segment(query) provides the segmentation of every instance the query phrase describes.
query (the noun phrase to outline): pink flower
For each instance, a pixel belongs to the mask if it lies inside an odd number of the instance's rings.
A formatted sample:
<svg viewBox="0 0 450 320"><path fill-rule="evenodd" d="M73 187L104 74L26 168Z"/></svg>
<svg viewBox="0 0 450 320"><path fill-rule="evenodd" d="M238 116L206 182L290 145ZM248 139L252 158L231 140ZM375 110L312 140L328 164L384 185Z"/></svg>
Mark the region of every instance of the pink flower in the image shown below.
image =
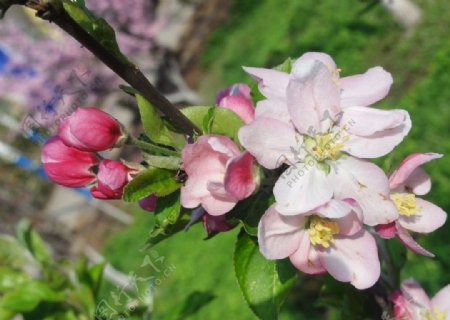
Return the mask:
<svg viewBox="0 0 450 320"><path fill-rule="evenodd" d="M123 193L123 189L127 183L131 180L130 174L136 170L131 169L120 162L105 159L100 162L97 178L98 182L98 185L91 188L91 193L93 197L100 199L120 199Z"/></svg>
<svg viewBox="0 0 450 320"><path fill-rule="evenodd" d="M158 198L156 195L152 194L144 198L139 201L139 205L142 209L150 212L154 212L156 208Z"/></svg>
<svg viewBox="0 0 450 320"><path fill-rule="evenodd" d="M301 271L308 274L319 274L327 272L336 279L343 282L349 282L359 289L369 288L377 281L380 275L380 265L375 240L362 226L360 209L353 200L333 200L305 214L290 216L281 215L277 210L275 204L268 209L260 221L258 228L258 240L261 253L268 259L282 259L289 257L294 266Z"/></svg>
<svg viewBox="0 0 450 320"><path fill-rule="evenodd" d="M251 122L254 118L254 114L255 110L250 96L250 88L245 84L236 84L224 90L219 92L217 96L217 102L218 106L226 108L231 110L237 114L245 123Z"/></svg>
<svg viewBox="0 0 450 320"><path fill-rule="evenodd" d="M54 182L61 185L74 188L83 187L95 180L95 175L92 171L92 167L98 164L99 160L95 154L81 151L77 149L66 146L57 136L55 136L48 139L43 146L41 157L42 164L45 171L49 178Z"/></svg>
<svg viewBox="0 0 450 320"><path fill-rule="evenodd" d="M254 121L240 129L239 136L240 142L256 159L260 164L269 169L274 169L286 163L291 166L275 184L274 193L277 204L277 210L284 215L292 215L311 210L329 201L333 197L355 199L363 209L364 223L372 226L393 221L399 216L389 196L389 188L387 178L382 170L369 162L352 157L365 158L379 157L388 153L399 143L410 130L411 124L408 113L402 110L380 110L364 107L386 96L392 80L390 75L380 68L375 68L362 75L340 79L335 64L327 54L310 53L304 55L295 62L291 75L272 70L248 68L245 70L260 80L260 91L269 98L257 104Z"/></svg>
<svg viewBox="0 0 450 320"><path fill-rule="evenodd" d="M61 140L68 146L76 148L83 151L96 152L107 150L115 146L122 134L119 123L110 115L94 107L80 107L73 114L63 119L59 125L58 134Z"/></svg>
<svg viewBox="0 0 450 320"><path fill-rule="evenodd" d="M397 235L402 242L411 250L416 253L428 256L434 256L433 254L424 249L418 244L414 240L409 234L407 230L420 233L429 233L434 231L445 223L447 216L445 212L439 207L415 195L426 195L431 190L431 180L424 170L420 168L421 165L434 159L441 158L442 154L430 153L415 153L404 159L397 170L390 176L389 181L391 192L390 197L394 202L399 213L399 218L394 222L388 225L380 225L376 227L377 232L384 238L391 238Z"/></svg>
<svg viewBox="0 0 450 320"><path fill-rule="evenodd" d="M188 178L181 190L181 203L184 208L194 208L201 204L208 213L215 216L224 214L232 209L238 201L247 197L253 193L256 188L256 180L253 173L254 169L253 158L248 152L240 153L240 151L233 141L224 136L214 135L200 136L194 144L188 144L182 151L183 166Z"/></svg>
<svg viewBox="0 0 450 320"><path fill-rule="evenodd" d="M418 283L414 279L409 279L402 282L400 290L392 293L390 297L393 305L394 318L400 320L421 320L425 319L442 320L450 320L450 285L448 285L442 289L430 300L428 296Z"/></svg>

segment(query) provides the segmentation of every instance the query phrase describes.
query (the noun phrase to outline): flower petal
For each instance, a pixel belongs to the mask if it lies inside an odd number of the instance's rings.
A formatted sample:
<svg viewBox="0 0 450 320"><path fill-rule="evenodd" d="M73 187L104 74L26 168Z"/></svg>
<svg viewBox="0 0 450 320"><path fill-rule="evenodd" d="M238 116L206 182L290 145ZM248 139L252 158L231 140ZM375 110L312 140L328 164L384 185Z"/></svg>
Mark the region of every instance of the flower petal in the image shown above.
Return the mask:
<svg viewBox="0 0 450 320"><path fill-rule="evenodd" d="M258 227L258 239L260 250L263 256L269 259L283 259L294 253L299 247L302 233L301 233L304 223L304 217L300 216L296 216L288 217L280 215L276 210L274 205L270 206L260 220Z"/></svg>
<svg viewBox="0 0 450 320"><path fill-rule="evenodd" d="M341 218L346 216L352 212L353 208L350 204L342 200L338 200L334 199L331 200L325 204L313 210L316 212L321 216L327 218L334 219Z"/></svg>
<svg viewBox="0 0 450 320"><path fill-rule="evenodd" d="M276 99L267 99L258 102L256 107L255 114L255 118L268 118L275 119L288 124L290 123L290 117L286 103L284 101Z"/></svg>
<svg viewBox="0 0 450 320"><path fill-rule="evenodd" d="M296 65L296 64L300 64L307 60L317 60L321 62L331 71L338 69L334 61L331 57L331 56L325 53L317 52L307 52L300 57L294 62L293 67L294 69Z"/></svg>
<svg viewBox="0 0 450 320"><path fill-rule="evenodd" d="M442 320L450 320L450 285L447 285L438 292L431 300L431 305L433 311L437 308L440 312L442 312L446 313L446 317Z"/></svg>
<svg viewBox="0 0 450 320"><path fill-rule="evenodd" d="M411 190L414 194L419 195L424 195L428 193L431 189L432 183L431 184L431 179L427 173L422 168L418 167L409 175L409 176L404 182L404 186Z"/></svg>
<svg viewBox="0 0 450 320"><path fill-rule="evenodd" d="M296 147L298 143L296 139L296 133L292 126L274 119L264 118L259 118L240 129L238 133L238 136L241 143L256 159L261 165L268 169L274 169L280 166L286 159L290 159L292 157L292 153L291 149Z"/></svg>
<svg viewBox="0 0 450 320"><path fill-rule="evenodd" d="M397 219L398 215L397 209L389 197L390 193L387 177L379 167L369 162L352 157L343 157L336 162L335 170L332 169L333 178L334 196L337 198L351 198L357 201L363 212L363 219L364 223L372 226L389 223Z"/></svg>
<svg viewBox="0 0 450 320"><path fill-rule="evenodd" d="M422 247L417 243L407 231L407 230L402 227L399 223L396 223L397 233L398 237L403 244L410 250L415 253L418 254L429 257L434 257L435 255Z"/></svg>
<svg viewBox="0 0 450 320"><path fill-rule="evenodd" d="M431 307L431 303L429 298L425 292L422 288L414 279L409 279L402 282L401 287L402 293L406 300L406 307L407 313L411 319L418 320L423 319L422 316L424 312L430 311Z"/></svg>
<svg viewBox="0 0 450 320"><path fill-rule="evenodd" d="M375 227L375 230L380 237L384 239L390 239L395 237L397 233L396 223L394 222L392 222L388 224L380 224Z"/></svg>
<svg viewBox="0 0 450 320"><path fill-rule="evenodd" d="M338 223L339 227L339 233L342 235L348 235L346 236L352 235L358 232L362 229L362 222L358 216L358 214L351 210L350 214L347 215L341 218L334 220Z"/></svg>
<svg viewBox="0 0 450 320"><path fill-rule="evenodd" d="M430 202L427 201L420 198L416 198L416 204L419 208L416 214L412 216L408 216L400 215L398 222L405 228L414 232L423 233L429 233L434 231L440 227L446 222L447 214L439 207Z"/></svg>
<svg viewBox="0 0 450 320"><path fill-rule="evenodd" d="M260 91L266 98L285 99L286 91L287 86L289 81L289 75L283 72L271 69L259 68L247 67L243 67L244 71L248 73L252 78L258 81L258 86Z"/></svg>
<svg viewBox="0 0 450 320"><path fill-rule="evenodd" d="M221 107L231 110L239 116L246 124L251 122L254 118L255 109L254 108L251 100L241 96L227 96L222 99L219 105Z"/></svg>
<svg viewBox="0 0 450 320"><path fill-rule="evenodd" d="M228 163L224 180L225 189L228 193L238 200L242 200L246 198L254 192L256 188L256 183L253 177L253 156L247 151L234 158Z"/></svg>
<svg viewBox="0 0 450 320"><path fill-rule="evenodd" d="M342 236L335 237L335 243L328 249L320 248L320 254L321 260L323 265L330 274L332 276L339 281L345 282L349 282L358 289L366 289L374 285L380 277L380 263L378 259L378 254L375 240L369 232L362 230L350 237Z"/></svg>
<svg viewBox="0 0 450 320"><path fill-rule="evenodd" d="M354 156L361 158L375 158L383 156L392 151L404 138L409 132L411 128L411 121L408 113L403 110L392 110L381 112L386 114L385 122L378 117L374 117L373 124L370 124L372 119L370 115L372 112L372 108L366 108L368 111L366 120L362 120L361 113L357 119L360 123L359 125L355 120L354 129L352 129L352 117L345 124L341 118L341 124L345 125L348 130L349 137L345 144L343 150ZM343 116L348 117L352 115L347 115L345 109ZM365 135L377 129L373 134ZM352 133L352 130L359 133ZM367 129L362 128L367 125ZM392 117L394 119L388 119Z"/></svg>
<svg viewBox="0 0 450 320"><path fill-rule="evenodd" d="M284 215L293 215L305 213L322 205L329 201L333 195L333 187L330 182L329 178L325 172L317 168L315 162L311 161L305 164L297 164L296 167L291 167L287 169L275 184L273 191L277 204L277 210Z"/></svg>
<svg viewBox="0 0 450 320"><path fill-rule="evenodd" d="M301 235L300 243L298 249L289 257L291 262L296 268L305 273L314 275L321 274L325 273L326 271L321 262L317 250L312 246L310 241L308 232L302 230Z"/></svg>
<svg viewBox="0 0 450 320"><path fill-rule="evenodd" d="M288 109L293 122L300 133L305 134L313 135L313 131L322 132L329 128L330 123L327 119L335 121L340 110L339 103L340 95L340 91L331 73L323 63L317 60L306 60L295 65L292 72L292 77L288 84L286 96Z"/></svg>
<svg viewBox="0 0 450 320"><path fill-rule="evenodd" d="M340 82L342 87L341 100L341 106L342 108L354 106L368 106L384 98L388 93L393 82L392 76L381 67L375 67L370 69L363 74L355 75L341 78Z"/></svg>
<svg viewBox="0 0 450 320"><path fill-rule="evenodd" d="M408 177L412 174L414 170L423 164L428 162L434 159L441 158L443 154L433 153L414 153L405 158L401 163L396 171L391 175L389 180L391 189L397 188L404 184Z"/></svg>

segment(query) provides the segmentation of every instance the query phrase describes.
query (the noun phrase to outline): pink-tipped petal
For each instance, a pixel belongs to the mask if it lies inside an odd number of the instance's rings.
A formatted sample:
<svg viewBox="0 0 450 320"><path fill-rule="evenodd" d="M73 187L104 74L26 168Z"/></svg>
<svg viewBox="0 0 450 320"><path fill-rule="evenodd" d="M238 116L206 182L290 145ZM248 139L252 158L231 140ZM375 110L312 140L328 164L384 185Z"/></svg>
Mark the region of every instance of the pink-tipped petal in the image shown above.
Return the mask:
<svg viewBox="0 0 450 320"><path fill-rule="evenodd" d="M384 98L388 93L393 82L391 74L380 67L375 67L368 70L366 73L347 77L341 78L342 93L341 94L341 106L344 108L354 106L368 106Z"/></svg>
<svg viewBox="0 0 450 320"><path fill-rule="evenodd" d="M225 176L224 181L225 190L236 199L241 200L246 198L254 192L256 188L256 182L253 176L253 156L247 151L236 157L231 160L227 167Z"/></svg>
<svg viewBox="0 0 450 320"><path fill-rule="evenodd" d="M239 139L241 143L256 159L258 163L268 169L274 169L282 165L286 159L292 159L292 148L296 148L297 144L295 129L292 126L274 119L264 118L259 118L249 124L243 127L238 132Z"/></svg>
<svg viewBox="0 0 450 320"><path fill-rule="evenodd" d="M290 123L290 116L287 107L286 102L276 99L267 99L258 102L256 108L255 114L255 118L266 118L275 119L288 124Z"/></svg>
<svg viewBox="0 0 450 320"><path fill-rule="evenodd" d="M375 240L369 232L362 230L350 237L345 237L339 236L335 238L335 243L328 249L320 248L320 255L322 263L326 270L336 279L343 282L349 282L358 289L366 289L373 286L380 277L380 264Z"/></svg>
<svg viewBox="0 0 450 320"><path fill-rule="evenodd" d="M441 312L445 313L446 317L441 320L450 320L450 285L447 285L438 292L431 300L431 306L432 310L437 310Z"/></svg>
<svg viewBox="0 0 450 320"><path fill-rule="evenodd" d="M418 254L429 257L434 257L434 254L428 251L418 244L407 231L407 230L402 227L398 222L396 225L398 238L399 238L402 243L410 250L415 253Z"/></svg>
<svg viewBox="0 0 450 320"><path fill-rule="evenodd" d="M401 163L398 169L391 175L389 180L391 189L395 189L403 185L408 178L413 172L417 168L422 165L434 159L441 158L443 154L431 153L414 153L405 158Z"/></svg>
<svg viewBox="0 0 450 320"><path fill-rule="evenodd" d="M388 224L382 224L375 226L375 230L380 237L384 239L390 239L395 237L397 233L396 223L394 222L392 222Z"/></svg>
<svg viewBox="0 0 450 320"><path fill-rule="evenodd" d="M223 98L220 103L219 106L233 111L235 113L247 124L254 120L254 116L255 110L251 101L245 97L237 96L229 96Z"/></svg>
<svg viewBox="0 0 450 320"><path fill-rule="evenodd" d="M422 288L414 279L409 279L402 282L401 287L402 294L406 300L406 314L410 317L407 319L422 320L423 318L423 314L431 310L431 303L429 298L425 292Z"/></svg>
<svg viewBox="0 0 450 320"><path fill-rule="evenodd" d="M317 251L311 244L308 232L302 230L301 235L300 243L297 250L289 257L293 265L299 270L307 274L316 275L325 273L326 271L321 262L319 255Z"/></svg>
<svg viewBox="0 0 450 320"><path fill-rule="evenodd" d="M317 60L306 60L303 62L295 65L292 72L292 77L288 85L286 97L287 97L287 106L293 122L300 133L312 135L312 131L322 132L328 128L330 124L328 119L336 120L337 115L340 111L339 100L340 91L331 73L323 63Z"/></svg>
<svg viewBox="0 0 450 320"><path fill-rule="evenodd" d="M247 67L242 68L254 79L258 82L260 91L266 98L285 99L286 90L289 80L289 74L279 71L270 69Z"/></svg>
<svg viewBox="0 0 450 320"><path fill-rule="evenodd" d="M280 215L276 210L274 204L266 210L260 221L258 227L258 240L261 253L268 259L282 259L287 257L295 252L299 248L301 236L303 231L301 231L304 224L304 217L301 216L287 217Z"/></svg>
<svg viewBox="0 0 450 320"><path fill-rule="evenodd" d="M407 188L417 195L424 195L428 193L431 189L432 183L431 184L431 179L427 173L422 168L418 167L409 175L409 177L404 181L403 186Z"/></svg>
<svg viewBox="0 0 450 320"><path fill-rule="evenodd" d="M334 61L331 57L331 56L325 53L317 52L307 52L300 57L294 62L293 67L294 69L297 64L300 64L307 60L317 60L323 63L328 69L332 71L337 69L337 67Z"/></svg>
<svg viewBox="0 0 450 320"><path fill-rule="evenodd" d="M363 222L371 226L390 223L398 218L398 212L394 204L390 199L390 192L387 178L383 170L371 163L363 160L352 157L343 157L337 161L336 169L332 168L334 193L335 198L351 198L357 201L363 212Z"/></svg>
<svg viewBox="0 0 450 320"><path fill-rule="evenodd" d="M420 198L416 198L416 206L419 208L415 215L409 216L400 215L398 222L405 228L414 232L423 233L429 233L434 231L442 226L445 222L447 218L447 214L439 207L430 202L427 201Z"/></svg>
<svg viewBox="0 0 450 320"><path fill-rule="evenodd" d="M373 109L365 107L368 111L367 120L359 120L361 124L354 123L355 132L359 132L362 134L356 134L352 133L352 121L350 118L346 124L341 119L341 124L346 126L349 135L344 147L343 150L356 157L363 158L375 158L383 156L392 151L404 138L409 132L411 128L411 121L408 113L403 110L395 110L383 111L387 117L385 122L381 121L370 124L371 120L369 115ZM363 135L375 130L380 129L371 135ZM367 125L367 129L363 129L363 125ZM394 121L389 120L390 117L394 118ZM346 116L346 108L343 116Z"/></svg>
<svg viewBox="0 0 450 320"><path fill-rule="evenodd" d="M293 215L305 213L326 203L333 197L333 187L327 174L323 171L317 168L315 162L311 161L311 163L297 164L297 168L291 167L286 170L280 177L275 184L273 191L277 204L277 210L284 215Z"/></svg>

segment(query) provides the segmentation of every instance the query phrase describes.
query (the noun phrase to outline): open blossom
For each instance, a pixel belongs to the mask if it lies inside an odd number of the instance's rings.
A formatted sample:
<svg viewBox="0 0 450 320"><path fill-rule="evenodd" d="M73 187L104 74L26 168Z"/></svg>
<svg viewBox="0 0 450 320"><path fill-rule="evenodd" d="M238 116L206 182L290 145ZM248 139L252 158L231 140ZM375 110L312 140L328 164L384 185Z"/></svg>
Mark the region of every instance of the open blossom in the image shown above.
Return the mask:
<svg viewBox="0 0 450 320"><path fill-rule="evenodd" d="M390 295L391 300L393 304L393 308L394 318L398 320L450 320L450 284L440 290L431 300L426 293L416 281L412 279L409 279L402 282L400 290L395 292Z"/></svg>
<svg viewBox="0 0 450 320"><path fill-rule="evenodd" d="M399 238L408 248L417 253L432 257L434 255L419 246L409 234L407 230L420 233L429 233L434 231L445 223L447 216L445 212L439 207L432 203L415 196L427 194L431 188L431 180L424 170L420 168L421 165L434 159L442 157L442 154L430 153L415 153L404 159L397 170L390 176L389 181L391 192L390 196L396 206L399 213L398 220L389 224L377 226L376 230L383 238L392 238L397 234Z"/></svg>
<svg viewBox="0 0 450 320"><path fill-rule="evenodd" d="M241 153L239 149L233 141L227 137L216 135L206 135L198 138L196 142L188 145L182 150L183 167L188 176L188 178L181 190L181 203L184 208L194 208L200 205L211 215L223 215L232 209L238 201L247 197L255 191L257 184L254 173L254 165L253 157L247 152Z"/></svg>
<svg viewBox="0 0 450 320"><path fill-rule="evenodd" d="M233 85L218 93L216 101L218 106L229 109L236 113L246 124L250 122L254 119L254 114L255 110L250 96L250 89L248 85L239 83Z"/></svg>
<svg viewBox="0 0 450 320"><path fill-rule="evenodd" d="M69 116L63 119L59 125L58 134L61 140L67 145L83 151L97 152L106 150L114 147L122 135L120 126L116 119L99 109L94 107L81 107Z"/></svg>
<svg viewBox="0 0 450 320"><path fill-rule="evenodd" d="M122 163L117 161L109 160L106 159L101 161L99 167L97 177L97 186L92 187L90 191L93 197L100 199L120 199L123 193L123 189L127 183L131 180L130 174L135 170L128 167Z"/></svg>
<svg viewBox="0 0 450 320"><path fill-rule="evenodd" d="M94 181L96 177L92 170L100 161L96 155L92 153L81 151L77 149L66 146L57 136L55 136L48 139L43 146L41 155L41 159L45 172L52 181L63 186L76 188L85 186Z"/></svg>
<svg viewBox="0 0 450 320"><path fill-rule="evenodd" d="M383 171L375 165L359 158L373 158L385 155L401 142L412 126L408 114L405 110L377 110L366 106L385 97L392 82L391 75L378 66L361 75L341 78L335 64L329 56L321 53L308 53L299 58L294 64L290 75L279 71L254 68L244 69L259 80L259 88L268 99L257 103L254 121L240 129L239 136L240 142L256 159L260 164L269 169L274 169L285 163L291 166L275 184L274 193L277 203L277 209L281 214L290 215L309 211L329 201L333 195L339 198L351 198L357 200L363 210L365 224L372 225L391 222L399 216L389 196L388 180Z"/></svg>
<svg viewBox="0 0 450 320"><path fill-rule="evenodd" d="M349 282L359 289L364 289L372 286L378 279L380 275L380 265L375 241L371 234L362 228L361 211L354 201L349 199L343 200L332 199L324 205L305 214L290 216L281 215L277 210L276 204L272 205L265 213L260 221L258 229L258 240L261 252L267 259L282 259L288 257L296 268L308 274L319 274L327 272L336 279L343 282Z"/></svg>

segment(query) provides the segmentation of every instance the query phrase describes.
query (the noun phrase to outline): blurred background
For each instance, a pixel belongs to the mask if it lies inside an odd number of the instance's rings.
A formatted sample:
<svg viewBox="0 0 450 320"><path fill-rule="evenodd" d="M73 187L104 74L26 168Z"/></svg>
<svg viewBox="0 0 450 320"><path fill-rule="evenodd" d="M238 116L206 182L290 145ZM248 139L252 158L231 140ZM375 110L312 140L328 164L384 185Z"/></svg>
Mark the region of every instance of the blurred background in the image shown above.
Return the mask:
<svg viewBox="0 0 450 320"><path fill-rule="evenodd" d="M388 97L377 105L382 108L402 108L410 113L414 125L407 139L387 158L379 159L378 164L389 172L406 156L414 152L437 152L446 155L424 168L433 176L433 189L426 197L450 213L450 37L450 2L446 0L301 0L137 0L130 2L118 0L86 0L86 5L109 22L116 30L119 44L123 51L142 68L147 77L176 105L214 105L216 91L237 82L253 83L240 66L273 67L289 57L295 58L308 51L326 52L334 58L343 76L365 72L370 67L380 65L393 74L394 84ZM93 201L86 190L68 190L47 181L40 167L40 144L55 131L59 120L79 106L95 105L111 113L135 133L140 133L138 113L133 101L117 87L123 82L73 40L58 30L56 26L34 19L33 13L14 7L0 24L0 230L2 234L15 235L18 222L25 218L42 237L55 258L74 261L83 257L93 263L106 259L110 265L100 286L98 300L119 311L117 294L139 295L131 289L121 290L131 274L143 283L152 277L151 299L144 300L154 319L178 319L173 306L195 306L198 300L209 302L184 314L183 319L220 319L225 315L231 319L255 319L243 300L235 279L231 260L237 229L205 241L206 233L199 224L148 250L145 246L153 217L136 206L118 202ZM401 278L415 277L431 296L450 281L450 222L436 232L419 238L420 244L437 255L433 260L409 254ZM301 277L282 310L280 319L343 319L342 302L335 301L319 299L321 285L330 281L325 277ZM136 160L136 150L123 149L108 156ZM359 319L356 313L344 319Z"/></svg>

